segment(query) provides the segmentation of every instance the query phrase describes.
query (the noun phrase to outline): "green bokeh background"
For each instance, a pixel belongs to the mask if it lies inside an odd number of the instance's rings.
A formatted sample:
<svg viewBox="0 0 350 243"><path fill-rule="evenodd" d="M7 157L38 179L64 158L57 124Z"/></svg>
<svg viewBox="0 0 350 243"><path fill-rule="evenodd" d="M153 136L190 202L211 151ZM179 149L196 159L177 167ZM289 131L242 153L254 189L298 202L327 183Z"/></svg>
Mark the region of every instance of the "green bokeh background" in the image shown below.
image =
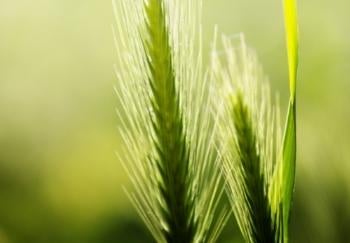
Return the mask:
<svg viewBox="0 0 350 243"><path fill-rule="evenodd" d="M113 42L112 27L114 20L111 1L75 0L0 0L0 243L77 243L152 242L152 239L132 208L123 190L123 186L128 187L128 180L114 152L122 145L117 131L118 119L115 110L118 103L112 87L117 82L112 69L117 55ZM350 107L350 30L350 2L346 0L299 0L300 37L300 63L298 89L298 157L296 191L292 222L292 242L345 243L350 241ZM275 91L279 91L284 113L288 97L287 66L281 0L204 0L203 19L205 50L204 56L208 59L214 25L218 26L219 31L232 36L243 31L249 45L255 48ZM232 218L221 237L220 242L242 242Z"/></svg>

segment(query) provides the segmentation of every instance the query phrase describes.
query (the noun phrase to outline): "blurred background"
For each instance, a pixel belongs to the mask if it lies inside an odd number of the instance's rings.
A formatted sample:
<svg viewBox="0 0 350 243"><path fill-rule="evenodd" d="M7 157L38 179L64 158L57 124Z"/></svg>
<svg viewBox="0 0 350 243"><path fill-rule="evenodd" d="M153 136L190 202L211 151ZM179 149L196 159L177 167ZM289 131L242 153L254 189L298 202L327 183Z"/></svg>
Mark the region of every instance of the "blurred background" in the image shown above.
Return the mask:
<svg viewBox="0 0 350 243"><path fill-rule="evenodd" d="M117 130L118 120L115 109L118 103L112 87L116 81L113 71L113 65L116 60L112 31L113 17L111 1L75 0L0 0L0 243L77 243L154 242L131 206L123 190L129 183L115 154L121 143ZM298 90L298 153L296 191L292 220L292 242L345 243L350 241L350 82L350 33L348 25L350 21L350 2L346 0L309 0L299 2L300 32L300 62ZM214 26L218 25L219 31L229 35L244 32L249 45L255 48L275 91L279 91L284 113L288 97L287 66L281 0L204 0L203 23L206 61L208 57ZM242 242L232 218L223 233L220 242Z"/></svg>

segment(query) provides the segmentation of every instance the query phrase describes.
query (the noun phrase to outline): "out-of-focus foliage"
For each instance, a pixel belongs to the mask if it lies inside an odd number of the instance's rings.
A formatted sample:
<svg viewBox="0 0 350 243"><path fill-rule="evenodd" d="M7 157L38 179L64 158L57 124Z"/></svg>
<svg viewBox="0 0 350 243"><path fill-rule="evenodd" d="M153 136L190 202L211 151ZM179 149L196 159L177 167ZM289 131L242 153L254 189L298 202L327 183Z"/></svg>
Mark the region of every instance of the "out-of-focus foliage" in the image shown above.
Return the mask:
<svg viewBox="0 0 350 243"><path fill-rule="evenodd" d="M25 0L1 0L0 5L0 243L81 242L101 243L110 242L153 242L151 238L137 217L122 189L122 185L128 186L126 177L114 152L120 148L117 132L118 118L113 109L119 105L113 91L115 80L112 66L116 57L111 26L113 22L111 1ZM350 61L350 33L348 27L350 2L346 0L326 1L299 1L300 57L298 92L298 149L295 198L291 218L291 242L347 242L350 238L350 233L347 228L350 223L350 138L349 80ZM204 4L203 33L208 57L214 24L218 24L219 30L235 38L239 32L244 32L249 45L255 47L265 71L282 97L288 97L287 81L288 77L281 1L205 0ZM221 242L241 242L239 235L229 230L222 233Z"/></svg>

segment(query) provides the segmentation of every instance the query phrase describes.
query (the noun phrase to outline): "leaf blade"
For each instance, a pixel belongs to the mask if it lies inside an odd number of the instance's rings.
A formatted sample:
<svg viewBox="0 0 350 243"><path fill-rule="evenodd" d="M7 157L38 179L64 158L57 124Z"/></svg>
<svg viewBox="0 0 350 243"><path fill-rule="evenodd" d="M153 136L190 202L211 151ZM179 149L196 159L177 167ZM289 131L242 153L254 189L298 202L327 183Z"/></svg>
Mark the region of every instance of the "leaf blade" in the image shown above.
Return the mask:
<svg viewBox="0 0 350 243"><path fill-rule="evenodd" d="M283 220L283 242L288 242L288 233L290 214L293 197L294 187L295 181L296 159L297 146L296 141L296 86L298 67L298 53L299 41L298 28L297 7L296 0L284 0L284 13L285 21L286 41L288 61L289 73L290 99L289 101L288 112L283 139L282 156L282 180L281 184L282 188L282 198L283 210L282 214Z"/></svg>
<svg viewBox="0 0 350 243"><path fill-rule="evenodd" d="M289 75L289 81L290 87L291 97L293 101L295 100L296 88L297 71L298 63L298 52L299 44L298 24L297 9L297 5L295 0L284 0L284 9L285 27L286 35L287 53L288 57Z"/></svg>

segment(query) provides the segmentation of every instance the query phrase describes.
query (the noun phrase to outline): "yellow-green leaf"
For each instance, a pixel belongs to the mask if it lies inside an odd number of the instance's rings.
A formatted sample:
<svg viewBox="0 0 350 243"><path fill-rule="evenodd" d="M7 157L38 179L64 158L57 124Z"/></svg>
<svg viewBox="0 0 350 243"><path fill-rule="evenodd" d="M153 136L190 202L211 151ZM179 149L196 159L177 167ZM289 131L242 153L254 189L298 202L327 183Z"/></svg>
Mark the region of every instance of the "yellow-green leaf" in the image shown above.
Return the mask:
<svg viewBox="0 0 350 243"><path fill-rule="evenodd" d="M296 81L297 76L298 56L298 30L297 9L296 0L284 0L284 8L285 24L286 36L288 57L289 73L289 78L291 97L293 101L295 99Z"/></svg>
<svg viewBox="0 0 350 243"><path fill-rule="evenodd" d="M287 46L289 73L290 98L286 123L283 140L282 155L282 195L283 213L283 242L288 242L288 233L290 213L293 196L295 176L296 160L296 86L298 63L298 30L297 13L296 0L284 0L284 7L285 23Z"/></svg>

